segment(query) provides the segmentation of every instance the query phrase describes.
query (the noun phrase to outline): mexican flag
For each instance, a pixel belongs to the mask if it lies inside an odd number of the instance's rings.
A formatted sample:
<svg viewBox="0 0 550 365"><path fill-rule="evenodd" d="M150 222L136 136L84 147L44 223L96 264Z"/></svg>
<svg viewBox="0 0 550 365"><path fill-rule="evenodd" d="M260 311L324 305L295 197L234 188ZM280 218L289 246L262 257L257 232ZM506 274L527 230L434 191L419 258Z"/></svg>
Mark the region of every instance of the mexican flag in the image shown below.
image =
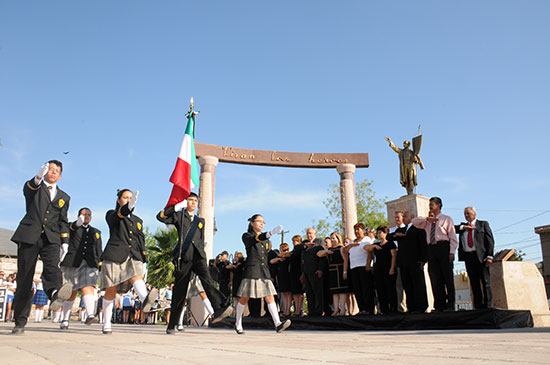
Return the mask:
<svg viewBox="0 0 550 365"><path fill-rule="evenodd" d="M177 160L175 168L171 176L169 181L174 184L169 200L166 206L166 208L182 201L188 197L191 191L191 189L199 185L199 176L197 160L195 152L194 139L195 115L198 113L190 109L188 116L188 121L185 133Z"/></svg>

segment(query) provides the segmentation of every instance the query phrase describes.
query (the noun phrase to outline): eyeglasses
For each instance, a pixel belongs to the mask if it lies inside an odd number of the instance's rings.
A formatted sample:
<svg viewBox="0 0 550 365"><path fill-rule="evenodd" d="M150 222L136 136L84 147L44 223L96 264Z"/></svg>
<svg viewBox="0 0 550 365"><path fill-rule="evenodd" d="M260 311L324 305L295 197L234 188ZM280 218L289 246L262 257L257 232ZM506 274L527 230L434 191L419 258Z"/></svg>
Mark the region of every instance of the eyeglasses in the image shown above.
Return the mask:
<svg viewBox="0 0 550 365"><path fill-rule="evenodd" d="M255 220L252 222L264 224L266 223L263 221L258 220Z"/></svg>

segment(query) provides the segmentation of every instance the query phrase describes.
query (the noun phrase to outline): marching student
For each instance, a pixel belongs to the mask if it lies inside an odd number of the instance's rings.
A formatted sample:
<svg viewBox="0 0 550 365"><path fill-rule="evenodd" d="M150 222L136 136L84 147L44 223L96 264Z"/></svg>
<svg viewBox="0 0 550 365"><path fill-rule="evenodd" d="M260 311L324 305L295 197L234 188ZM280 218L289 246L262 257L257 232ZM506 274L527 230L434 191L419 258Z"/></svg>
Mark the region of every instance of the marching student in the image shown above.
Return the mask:
<svg viewBox="0 0 550 365"><path fill-rule="evenodd" d="M215 283L210 274L207 265L204 238L204 219L195 214L198 203L198 195L192 192L184 201L168 207L157 214L157 219L161 222L174 225L178 232L178 242L174 248L173 255L175 267L175 280L171 305L171 312L170 321L167 325L166 334L175 334L179 319L184 307L184 303L187 295L191 274L194 273L198 276L207 296L207 304L203 297L203 303L212 319L213 324L232 314L232 309L228 302L228 298L216 288Z"/></svg>
<svg viewBox="0 0 550 365"><path fill-rule="evenodd" d="M268 254L270 247L270 243L269 239L272 235L282 233L283 227L279 225L269 232L262 232L265 223L263 218L260 214L256 214L248 219L249 223L247 232L243 233L242 240L246 248L247 256L242 280L237 295L239 299L236 306L236 310L235 331L239 334L244 334L242 323L242 316L246 305L250 298L264 298L274 323L276 332L282 332L291 325L291 320L287 320L281 323L274 297L276 291L271 279L268 264Z"/></svg>
<svg viewBox="0 0 550 365"><path fill-rule="evenodd" d="M139 192L134 193L128 189L121 189L117 193L116 209L107 211L106 218L111 234L102 255L101 278L101 290L105 290L102 306L104 314L104 321L102 330L103 334L112 334L111 321L113 310L113 302L117 293L124 293L133 287L143 304L142 311L149 312L158 295L158 290L154 288L148 293L143 276L145 272L145 265L147 258L145 247L145 237L143 231L143 221L133 213L137 200Z"/></svg>
<svg viewBox="0 0 550 365"><path fill-rule="evenodd" d="M68 242L69 236L68 220L67 215L70 197L56 185L62 175L62 162L55 160L50 160L41 167L37 174L25 183L23 190L26 206L26 213L10 240L18 244L17 255L17 289L13 302L15 323L12 334L19 335L24 333L24 328L27 322L31 307L32 283L39 254L43 263L42 281L45 294L51 300L50 309L54 311L60 308L63 301L69 298L71 294L71 285L62 285L62 275L59 268L60 256L60 244Z"/></svg>
<svg viewBox="0 0 550 365"><path fill-rule="evenodd" d="M72 285L72 293L70 298L63 303L63 317L60 326L60 328L65 330L69 328L69 323L71 311L76 297L79 290L81 291L86 315L84 322L88 325L98 322L95 315L95 302L96 296L94 290L97 284L99 273L99 264L102 252L102 246L101 231L90 225L92 217L92 211L88 208L84 207L79 210L77 220L69 225L70 231L70 237L69 244L63 244L62 247L64 254L61 264L61 269L64 281Z"/></svg>

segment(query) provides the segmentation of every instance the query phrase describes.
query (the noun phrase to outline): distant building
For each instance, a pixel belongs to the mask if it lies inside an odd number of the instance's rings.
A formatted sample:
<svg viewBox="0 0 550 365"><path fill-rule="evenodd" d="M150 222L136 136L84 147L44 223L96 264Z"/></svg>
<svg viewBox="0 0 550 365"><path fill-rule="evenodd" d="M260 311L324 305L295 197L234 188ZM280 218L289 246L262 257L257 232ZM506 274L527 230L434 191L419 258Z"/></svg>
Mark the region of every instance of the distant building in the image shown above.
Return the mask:
<svg viewBox="0 0 550 365"><path fill-rule="evenodd" d="M0 228L0 270L5 272L6 276L12 273L17 272L17 245L10 240L14 232L8 229ZM39 258L36 269L35 277L39 277L42 272L42 263Z"/></svg>

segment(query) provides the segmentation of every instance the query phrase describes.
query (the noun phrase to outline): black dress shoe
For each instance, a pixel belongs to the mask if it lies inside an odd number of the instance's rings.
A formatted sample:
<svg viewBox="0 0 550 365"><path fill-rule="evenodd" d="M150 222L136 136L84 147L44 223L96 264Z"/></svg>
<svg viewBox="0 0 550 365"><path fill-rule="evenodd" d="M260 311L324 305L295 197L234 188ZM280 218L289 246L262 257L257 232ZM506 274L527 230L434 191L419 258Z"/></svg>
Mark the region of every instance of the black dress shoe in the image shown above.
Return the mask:
<svg viewBox="0 0 550 365"><path fill-rule="evenodd" d="M287 329L291 325L291 321L287 319L276 327L276 332L279 333L280 333Z"/></svg>
<svg viewBox="0 0 550 365"><path fill-rule="evenodd" d="M156 300L158 296L158 289L154 288L148 293L148 294L144 301L143 306L142 308L143 312L147 313L151 311L152 306Z"/></svg>
<svg viewBox="0 0 550 365"><path fill-rule="evenodd" d="M61 321L60 325L60 329L64 330L68 330L69 328L69 321L62 320L64 321Z"/></svg>
<svg viewBox="0 0 550 365"><path fill-rule="evenodd" d="M12 330L11 334L12 333L14 335L23 335L24 333L24 327L15 326Z"/></svg>
<svg viewBox="0 0 550 365"><path fill-rule="evenodd" d="M243 329L239 329L235 326L234 328L237 334L241 335L244 334L244 330Z"/></svg>
<svg viewBox="0 0 550 365"><path fill-rule="evenodd" d="M176 333L176 329L172 327L168 327L166 330L166 334L171 335L177 334Z"/></svg>
<svg viewBox="0 0 550 365"><path fill-rule="evenodd" d="M90 325L96 323L98 323L98 318L95 316L88 316L85 321L85 322L86 325Z"/></svg>
<svg viewBox="0 0 550 365"><path fill-rule="evenodd" d="M64 283L52 296L51 301L49 308L53 311L56 311L62 307L63 302L70 298L70 297L72 293L72 285L68 283Z"/></svg>
<svg viewBox="0 0 550 365"><path fill-rule="evenodd" d="M233 308L230 306L226 306L228 307L223 307L215 311L213 315L212 324L219 322L233 313Z"/></svg>

